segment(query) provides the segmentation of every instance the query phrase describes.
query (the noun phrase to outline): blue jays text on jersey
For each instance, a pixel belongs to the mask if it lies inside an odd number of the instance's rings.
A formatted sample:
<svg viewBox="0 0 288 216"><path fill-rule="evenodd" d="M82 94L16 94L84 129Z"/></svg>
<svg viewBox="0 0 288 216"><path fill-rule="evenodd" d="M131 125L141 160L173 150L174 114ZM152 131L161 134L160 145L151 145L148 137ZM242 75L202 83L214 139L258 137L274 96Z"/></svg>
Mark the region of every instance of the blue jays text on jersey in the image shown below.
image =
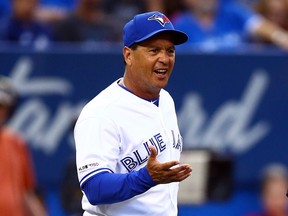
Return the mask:
<svg viewBox="0 0 288 216"><path fill-rule="evenodd" d="M129 172L133 171L137 166L139 166L147 161L150 154L149 144L155 146L157 153L160 153L166 150L166 145L163 140L161 133L158 133L152 137L147 141L143 142L143 143L137 150L133 151L131 155L129 156L124 157L121 161L122 164L127 170ZM182 138L179 134L176 142L175 134L173 130L171 130L171 131L173 138L173 143L172 147L175 149L179 150L181 153L182 149Z"/></svg>

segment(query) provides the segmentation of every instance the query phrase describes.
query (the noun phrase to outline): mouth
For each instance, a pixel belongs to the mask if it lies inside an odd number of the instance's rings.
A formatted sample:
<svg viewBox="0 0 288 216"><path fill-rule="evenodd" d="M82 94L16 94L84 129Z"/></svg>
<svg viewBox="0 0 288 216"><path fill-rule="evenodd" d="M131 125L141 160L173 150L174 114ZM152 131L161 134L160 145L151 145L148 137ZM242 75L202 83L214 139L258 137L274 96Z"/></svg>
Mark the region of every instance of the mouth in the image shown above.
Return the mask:
<svg viewBox="0 0 288 216"><path fill-rule="evenodd" d="M157 69L153 71L155 72L153 73L155 73L157 77L162 79L165 78L168 71L168 69Z"/></svg>

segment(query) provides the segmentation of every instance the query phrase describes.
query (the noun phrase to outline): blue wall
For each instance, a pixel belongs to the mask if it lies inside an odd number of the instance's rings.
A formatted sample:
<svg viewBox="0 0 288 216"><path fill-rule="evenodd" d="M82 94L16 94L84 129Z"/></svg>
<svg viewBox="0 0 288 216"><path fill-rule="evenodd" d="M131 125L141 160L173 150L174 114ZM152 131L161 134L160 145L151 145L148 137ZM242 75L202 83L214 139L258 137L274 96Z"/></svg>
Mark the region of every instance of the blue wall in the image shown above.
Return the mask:
<svg viewBox="0 0 288 216"><path fill-rule="evenodd" d="M185 149L202 148L208 148L220 153L233 156L235 165L235 192L245 185L257 185L261 171L268 163L279 162L287 165L288 139L287 127L288 93L288 66L287 55L280 52L255 51L247 52L205 53L187 52L181 51L177 54L175 68L167 88L174 98L179 119L179 124L184 140ZM2 47L0 54L0 74L9 75L18 86L21 98L18 108L10 121L10 125L24 134L32 151L39 185L44 191L54 191L56 195L63 177L63 172L70 158L74 156L73 139L71 135L73 123L81 108L85 103L104 88L123 74L124 66L120 46L112 49L86 50L81 48L57 49L51 49L44 51L37 51L13 48L6 49ZM255 194L246 194L241 192L234 195L231 200L222 206L208 203L205 209L219 211L224 209L220 215L232 215L224 212L243 208L243 197L252 197L255 208L259 208ZM202 207L182 207L179 215L195 215L206 215ZM246 204L246 208L250 210L253 206ZM51 199L47 195L49 203Z"/></svg>

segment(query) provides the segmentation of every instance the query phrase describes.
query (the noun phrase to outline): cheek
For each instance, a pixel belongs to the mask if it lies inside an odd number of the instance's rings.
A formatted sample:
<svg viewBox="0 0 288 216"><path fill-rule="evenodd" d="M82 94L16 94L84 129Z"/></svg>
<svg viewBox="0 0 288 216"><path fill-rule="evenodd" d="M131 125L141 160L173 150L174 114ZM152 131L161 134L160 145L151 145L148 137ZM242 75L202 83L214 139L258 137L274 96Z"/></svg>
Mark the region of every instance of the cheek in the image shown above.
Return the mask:
<svg viewBox="0 0 288 216"><path fill-rule="evenodd" d="M175 58L171 58L170 63L170 64L172 68L173 69L175 62Z"/></svg>
<svg viewBox="0 0 288 216"><path fill-rule="evenodd" d="M169 67L172 73L173 67L174 69L175 60L176 59L172 58L171 59L169 63Z"/></svg>
<svg viewBox="0 0 288 216"><path fill-rule="evenodd" d="M148 61L147 63L147 59L143 58L138 58L134 60L133 59L132 70L132 71L136 73L136 75L139 75L144 73L142 72L146 70L150 67Z"/></svg>
<svg viewBox="0 0 288 216"><path fill-rule="evenodd" d="M152 74L150 73L154 71L153 70L156 64L157 60L150 58L142 58L144 59L140 60L138 65L139 67L135 70L141 70L141 74L144 75Z"/></svg>

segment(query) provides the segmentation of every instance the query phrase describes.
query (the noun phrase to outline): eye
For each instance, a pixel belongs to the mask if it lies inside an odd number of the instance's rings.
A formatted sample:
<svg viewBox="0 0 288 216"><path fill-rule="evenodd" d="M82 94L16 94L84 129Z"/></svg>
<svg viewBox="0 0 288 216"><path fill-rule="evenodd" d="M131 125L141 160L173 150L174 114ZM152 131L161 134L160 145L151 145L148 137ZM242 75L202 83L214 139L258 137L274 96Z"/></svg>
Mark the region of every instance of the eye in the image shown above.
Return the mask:
<svg viewBox="0 0 288 216"><path fill-rule="evenodd" d="M168 49L168 53L172 55L173 54L175 53L175 48L170 48L172 49Z"/></svg>
<svg viewBox="0 0 288 216"><path fill-rule="evenodd" d="M148 51L150 52L154 54L155 54L159 52L159 48L152 48Z"/></svg>

